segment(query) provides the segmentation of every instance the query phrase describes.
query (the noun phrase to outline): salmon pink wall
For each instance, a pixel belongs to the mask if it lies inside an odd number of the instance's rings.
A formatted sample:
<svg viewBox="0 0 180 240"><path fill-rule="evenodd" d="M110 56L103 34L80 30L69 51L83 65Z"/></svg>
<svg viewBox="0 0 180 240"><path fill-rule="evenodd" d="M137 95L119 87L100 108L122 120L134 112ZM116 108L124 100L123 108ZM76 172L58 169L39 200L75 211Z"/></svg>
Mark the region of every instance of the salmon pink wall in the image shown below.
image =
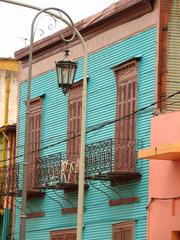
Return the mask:
<svg viewBox="0 0 180 240"><path fill-rule="evenodd" d="M180 158L179 161L155 160L150 160L149 186L149 199L150 203L148 209L148 240L172 240L172 231L180 231L180 198L172 198L180 196ZM176 143L180 142L180 111L158 115L151 120L151 146L155 146L163 144L169 144ZM152 198L156 198L153 201Z"/></svg>

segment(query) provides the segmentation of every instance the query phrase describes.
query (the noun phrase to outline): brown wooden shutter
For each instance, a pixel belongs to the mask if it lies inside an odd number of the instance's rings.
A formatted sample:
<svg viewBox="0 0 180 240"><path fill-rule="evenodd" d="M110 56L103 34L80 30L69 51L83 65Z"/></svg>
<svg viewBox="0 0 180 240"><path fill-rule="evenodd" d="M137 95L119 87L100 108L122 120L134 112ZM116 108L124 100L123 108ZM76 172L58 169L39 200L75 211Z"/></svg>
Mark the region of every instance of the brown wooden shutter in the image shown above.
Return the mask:
<svg viewBox="0 0 180 240"><path fill-rule="evenodd" d="M124 223L113 224L112 232L113 236L112 239L115 240L133 240L134 238L134 222L122 222Z"/></svg>
<svg viewBox="0 0 180 240"><path fill-rule="evenodd" d="M121 235L121 229L119 230L118 228L115 232L114 230L113 236L113 240L122 240Z"/></svg>
<svg viewBox="0 0 180 240"><path fill-rule="evenodd" d="M128 171L135 170L135 166L136 154L135 155L136 147L136 115L132 115L123 119L122 118L127 115L131 114L137 110L137 80L138 76L137 61L132 61L134 62L127 63L123 65L116 71L117 85L117 101L116 118L121 120L116 122L115 145L115 170Z"/></svg>
<svg viewBox="0 0 180 240"><path fill-rule="evenodd" d="M68 140L69 138L67 145L67 156L68 160L72 161L74 160L76 161L80 156L80 141L81 125L82 105L82 84L81 84L76 87L71 89L69 92L69 101L68 105L69 109L68 120Z"/></svg>
<svg viewBox="0 0 180 240"><path fill-rule="evenodd" d="M122 230L122 240L132 240L133 238L133 234L132 227L123 227Z"/></svg>
<svg viewBox="0 0 180 240"><path fill-rule="evenodd" d="M74 230L66 230L52 231L51 234L51 240L76 240L76 230L72 229Z"/></svg>
<svg viewBox="0 0 180 240"><path fill-rule="evenodd" d="M28 184L28 190L30 191L36 188L38 183L39 173L39 163L38 165L39 158L41 154L40 150L41 146L41 141L42 121L42 98L38 98L30 101L30 110L29 133L29 165Z"/></svg>

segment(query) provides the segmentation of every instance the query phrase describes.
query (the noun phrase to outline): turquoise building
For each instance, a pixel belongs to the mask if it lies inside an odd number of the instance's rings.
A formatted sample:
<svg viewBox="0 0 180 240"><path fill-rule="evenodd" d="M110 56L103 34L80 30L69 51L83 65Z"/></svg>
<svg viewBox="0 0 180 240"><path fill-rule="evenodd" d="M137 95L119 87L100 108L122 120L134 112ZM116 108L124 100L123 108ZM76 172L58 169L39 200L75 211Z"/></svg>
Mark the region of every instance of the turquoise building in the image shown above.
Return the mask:
<svg viewBox="0 0 180 240"><path fill-rule="evenodd" d="M150 121L155 109L151 106L155 101L157 36L156 30L158 10L156 5L152 5L151 1L127 1L123 7L121 0L114 4L115 8L110 7L106 9L106 15L100 14L91 17L92 22L84 26L82 22L76 23L87 42L89 55L88 62L88 80L87 113L85 192L83 232L83 239L90 240L118 240L146 240L147 232L148 181L148 162L137 158L137 150L149 146L150 138ZM76 239L77 208L78 169L80 138L79 140L81 118L83 71L83 54L78 42L73 42L69 47L74 59L79 63L75 79L75 84L65 96L58 87L56 72L53 65L65 48L65 44L57 39L58 32L51 36L41 40L41 44L34 43L33 73L30 109L30 149L28 183L28 196L26 230L26 239L36 240L57 239ZM19 100L18 145L19 183L19 194L22 188L22 169L27 89L27 70L28 48L16 52L16 58L22 61L22 69ZM14 239L19 239L21 193L16 200Z"/></svg>

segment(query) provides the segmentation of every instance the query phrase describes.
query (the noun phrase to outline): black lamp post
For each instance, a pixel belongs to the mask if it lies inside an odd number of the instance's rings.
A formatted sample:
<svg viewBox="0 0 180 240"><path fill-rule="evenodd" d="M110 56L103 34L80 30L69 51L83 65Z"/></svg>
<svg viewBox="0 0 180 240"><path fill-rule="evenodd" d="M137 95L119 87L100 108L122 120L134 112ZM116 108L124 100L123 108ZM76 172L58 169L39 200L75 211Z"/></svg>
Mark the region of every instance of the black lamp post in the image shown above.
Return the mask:
<svg viewBox="0 0 180 240"><path fill-rule="evenodd" d="M69 52L69 50L66 50L65 52L65 56L63 60L56 62L56 67L58 82L59 87L61 88L63 93L66 95L69 89L72 85L74 81L75 76L77 68L77 63L72 61L72 59L70 59Z"/></svg>

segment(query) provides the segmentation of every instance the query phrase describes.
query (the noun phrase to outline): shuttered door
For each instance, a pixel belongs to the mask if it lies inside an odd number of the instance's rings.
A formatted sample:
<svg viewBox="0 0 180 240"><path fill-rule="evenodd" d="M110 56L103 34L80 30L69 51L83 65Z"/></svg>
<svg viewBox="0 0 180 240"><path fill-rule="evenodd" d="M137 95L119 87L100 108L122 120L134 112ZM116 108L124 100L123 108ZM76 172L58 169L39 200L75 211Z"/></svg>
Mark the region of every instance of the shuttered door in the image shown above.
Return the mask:
<svg viewBox="0 0 180 240"><path fill-rule="evenodd" d="M124 223L114 224L113 227L112 231L113 235L113 236L112 240L133 240L134 238L134 223L132 222L126 222L128 223Z"/></svg>
<svg viewBox="0 0 180 240"><path fill-rule="evenodd" d="M133 234L132 227L123 227L122 230L122 240L132 240L133 238Z"/></svg>
<svg viewBox="0 0 180 240"><path fill-rule="evenodd" d="M77 160L80 156L80 142L81 126L82 106L82 84L78 85L80 86L71 89L69 93L69 106L68 125L68 140L69 138L67 145L68 153L67 151L68 160L73 161L73 160L77 161Z"/></svg>
<svg viewBox="0 0 180 240"><path fill-rule="evenodd" d="M127 115L131 114L136 111L137 107L137 63L138 62L134 61L130 63L123 66L116 72L117 82L117 113L116 117L119 119L116 123L115 146L115 170L128 171L135 171L136 145L136 118L134 114L128 117L122 118Z"/></svg>
<svg viewBox="0 0 180 240"><path fill-rule="evenodd" d="M57 236L52 237L52 240L76 240L76 238L75 234L71 234L73 233L69 234L60 234Z"/></svg>
<svg viewBox="0 0 180 240"><path fill-rule="evenodd" d="M37 98L39 99L32 100L30 104L30 113L29 132L29 165L28 184L28 190L30 191L36 188L38 184L39 174L39 162L41 143L41 137L42 117L42 98Z"/></svg>
<svg viewBox="0 0 180 240"><path fill-rule="evenodd" d="M80 152L80 139L81 121L82 104L82 100L81 97L79 97L69 101L69 126L68 130L69 134L68 149L68 158L72 160L76 160L79 156Z"/></svg>
<svg viewBox="0 0 180 240"><path fill-rule="evenodd" d="M122 240L121 235L121 229L116 231L113 233L113 240Z"/></svg>

